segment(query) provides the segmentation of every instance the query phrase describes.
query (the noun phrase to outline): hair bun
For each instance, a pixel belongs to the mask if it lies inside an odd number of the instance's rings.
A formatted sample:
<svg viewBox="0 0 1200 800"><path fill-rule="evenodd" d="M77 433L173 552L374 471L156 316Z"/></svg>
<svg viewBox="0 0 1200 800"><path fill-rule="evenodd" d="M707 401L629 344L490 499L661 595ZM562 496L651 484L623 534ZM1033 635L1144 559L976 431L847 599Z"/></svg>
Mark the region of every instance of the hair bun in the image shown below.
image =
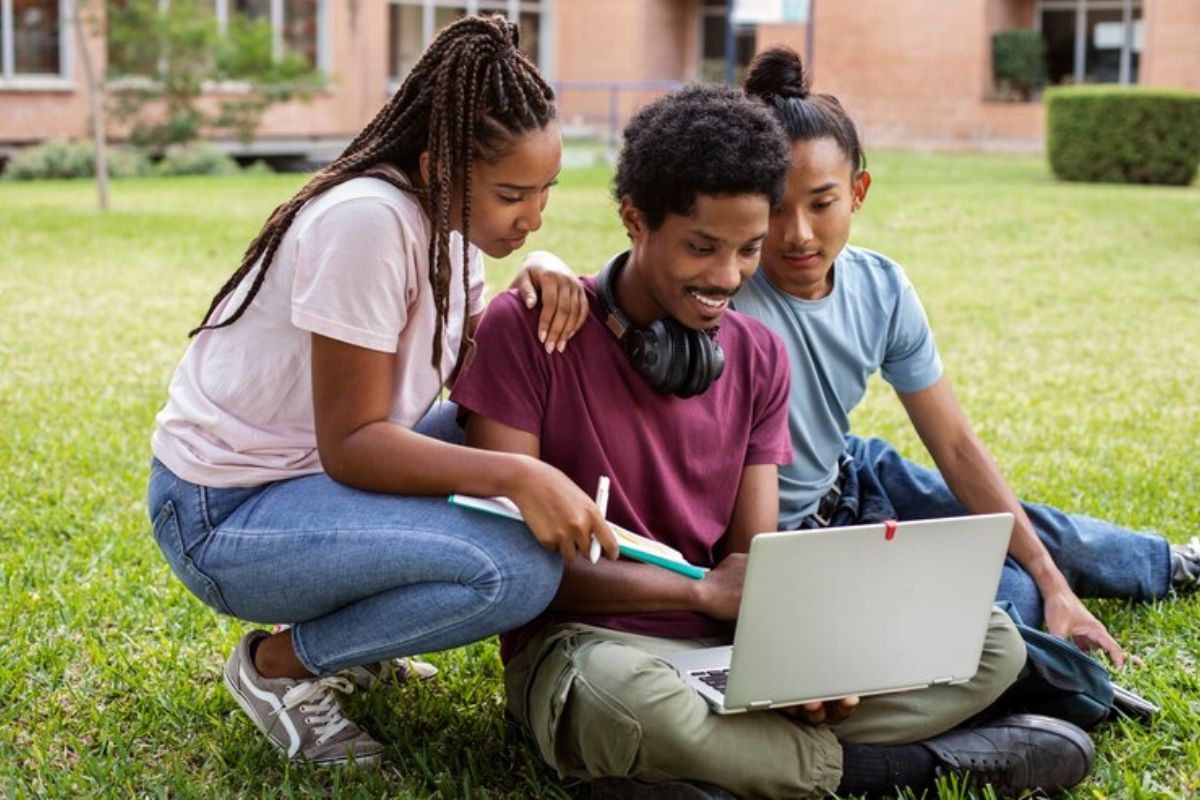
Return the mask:
<svg viewBox="0 0 1200 800"><path fill-rule="evenodd" d="M807 98L810 91L810 80L804 69L800 55L793 49L783 46L775 46L760 53L752 61L745 85L746 94L764 99L771 97L792 98Z"/></svg>

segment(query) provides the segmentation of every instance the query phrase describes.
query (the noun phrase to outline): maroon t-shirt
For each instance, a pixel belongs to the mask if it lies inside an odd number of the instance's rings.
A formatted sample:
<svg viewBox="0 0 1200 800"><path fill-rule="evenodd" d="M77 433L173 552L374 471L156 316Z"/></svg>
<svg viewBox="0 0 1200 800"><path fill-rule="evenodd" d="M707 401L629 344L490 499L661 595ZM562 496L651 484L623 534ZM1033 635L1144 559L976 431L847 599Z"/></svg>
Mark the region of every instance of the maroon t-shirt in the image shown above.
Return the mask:
<svg viewBox="0 0 1200 800"><path fill-rule="evenodd" d="M613 522L678 549L691 564L714 567L718 545L731 520L743 467L750 464L787 464L793 459L787 423L789 369L784 344L761 323L732 311L723 315L717 339L725 354L724 373L705 393L685 399L656 392L631 366L615 336L606 326L592 277L584 279L591 315L563 352L548 356L536 338L538 309L528 310L512 292L501 294L489 306L476 335L476 350L472 364L458 380L451 397L465 409L539 437L542 459L558 468L591 495L602 473L612 479L608 515ZM537 629L550 622L573 620L622 631L671 638L713 635L728 631L727 624L694 612L635 613L619 615L571 615L549 611L524 627L502 637L502 654L509 659Z"/></svg>

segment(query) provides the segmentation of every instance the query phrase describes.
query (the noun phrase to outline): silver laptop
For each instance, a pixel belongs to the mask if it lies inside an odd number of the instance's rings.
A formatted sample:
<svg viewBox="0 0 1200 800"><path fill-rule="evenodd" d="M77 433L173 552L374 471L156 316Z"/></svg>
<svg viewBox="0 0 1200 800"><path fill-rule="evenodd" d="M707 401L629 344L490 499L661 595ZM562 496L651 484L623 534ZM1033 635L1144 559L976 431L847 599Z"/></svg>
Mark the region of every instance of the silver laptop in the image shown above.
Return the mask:
<svg viewBox="0 0 1200 800"><path fill-rule="evenodd" d="M1010 513L803 531L760 534L752 542L733 646L670 653L663 657L720 713L735 713L814 701L915 689L970 680L976 674L1014 520Z"/></svg>

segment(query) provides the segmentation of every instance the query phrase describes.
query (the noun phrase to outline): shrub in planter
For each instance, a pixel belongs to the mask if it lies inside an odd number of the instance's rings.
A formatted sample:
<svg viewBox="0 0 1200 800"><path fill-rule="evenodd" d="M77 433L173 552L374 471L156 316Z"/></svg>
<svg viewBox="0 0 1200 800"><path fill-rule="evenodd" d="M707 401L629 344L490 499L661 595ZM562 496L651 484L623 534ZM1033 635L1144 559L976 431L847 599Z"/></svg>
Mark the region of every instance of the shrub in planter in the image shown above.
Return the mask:
<svg viewBox="0 0 1200 800"><path fill-rule="evenodd" d="M992 55L993 79L998 86L1009 86L1018 91L1023 99L1029 100L1035 89L1045 86L1047 82L1046 47L1044 40L1040 34L1031 30L1013 30L994 34L992 41Z"/></svg>
<svg viewBox="0 0 1200 800"><path fill-rule="evenodd" d="M94 176L94 148L90 143L53 139L38 145L21 150L8 161L4 173L5 179L20 180L87 178ZM148 159L139 152L126 149L112 148L107 150L109 173L110 177L118 178L149 174L152 170Z"/></svg>
<svg viewBox="0 0 1200 800"><path fill-rule="evenodd" d="M1074 87L1050 89L1046 94L1047 116L1047 152L1052 170L1062 180L1188 185L1195 179L1200 159L1200 92L1130 87Z"/></svg>

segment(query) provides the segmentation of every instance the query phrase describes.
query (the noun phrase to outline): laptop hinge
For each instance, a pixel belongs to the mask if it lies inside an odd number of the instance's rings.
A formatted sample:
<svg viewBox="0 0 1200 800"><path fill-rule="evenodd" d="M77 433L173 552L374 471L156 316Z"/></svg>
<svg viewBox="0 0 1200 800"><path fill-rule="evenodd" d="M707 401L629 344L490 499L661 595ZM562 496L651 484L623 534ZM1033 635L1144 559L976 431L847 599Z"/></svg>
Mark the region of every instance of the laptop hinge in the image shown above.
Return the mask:
<svg viewBox="0 0 1200 800"><path fill-rule="evenodd" d="M748 705L749 710L760 710L769 708L772 704L773 701L769 700L762 700L760 701L753 701Z"/></svg>
<svg viewBox="0 0 1200 800"><path fill-rule="evenodd" d="M944 677L936 677L931 681L931 685L944 685L951 684L954 680L952 676L948 676Z"/></svg>

